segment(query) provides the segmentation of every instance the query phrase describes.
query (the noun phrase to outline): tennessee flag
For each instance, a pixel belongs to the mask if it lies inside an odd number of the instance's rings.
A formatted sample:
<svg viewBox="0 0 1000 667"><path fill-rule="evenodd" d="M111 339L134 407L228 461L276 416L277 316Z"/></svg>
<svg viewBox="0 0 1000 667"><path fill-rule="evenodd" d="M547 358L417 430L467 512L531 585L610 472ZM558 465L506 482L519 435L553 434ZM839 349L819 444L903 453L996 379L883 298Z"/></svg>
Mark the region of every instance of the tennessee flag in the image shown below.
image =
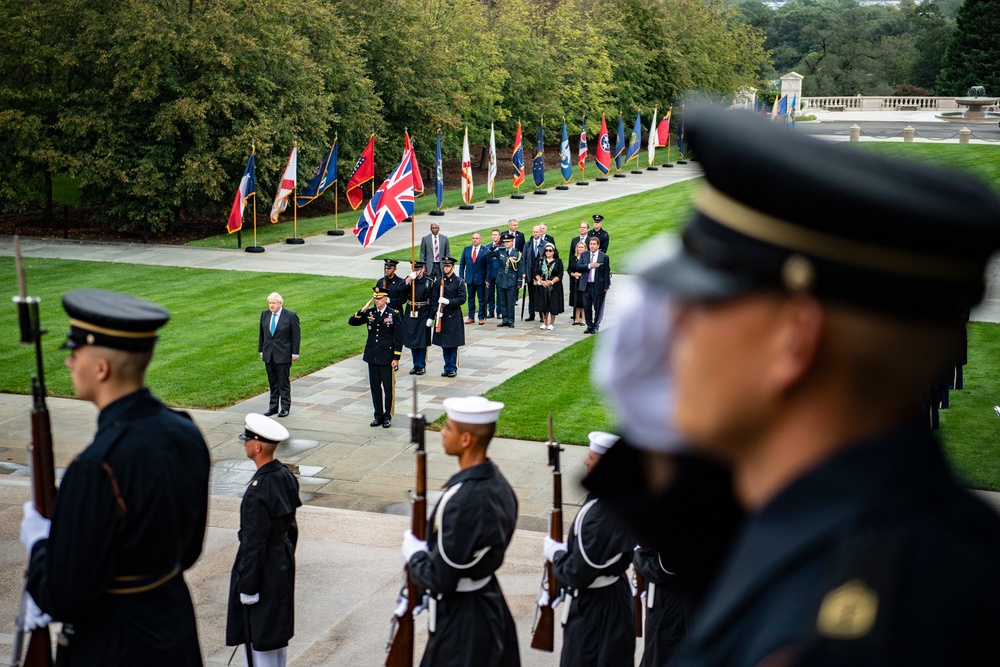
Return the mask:
<svg viewBox="0 0 1000 667"><path fill-rule="evenodd" d="M374 134L372 134L368 143L358 160L346 185L346 196L353 210L357 209L363 200L363 191L360 187L365 183L374 179Z"/></svg>
<svg viewBox="0 0 1000 667"><path fill-rule="evenodd" d="M240 230L242 226L243 213L248 199L255 194L255 159L253 151L248 158L240 183L240 184L232 205L231 211L227 225L227 229L230 234Z"/></svg>
<svg viewBox="0 0 1000 667"><path fill-rule="evenodd" d="M602 120L597 145L595 149L595 162L602 174L608 174L610 170L611 158L611 153L607 127L605 118L602 114Z"/></svg>
<svg viewBox="0 0 1000 667"><path fill-rule="evenodd" d="M512 185L516 188L523 184L525 179L524 168L524 158L522 142L522 134L520 121L518 121L511 160L514 171Z"/></svg>
<svg viewBox="0 0 1000 667"><path fill-rule="evenodd" d="M293 192L296 186L297 176L297 147L293 147L289 155L270 214L270 219L272 223L277 223L280 213L286 209L289 197Z"/></svg>
<svg viewBox="0 0 1000 667"><path fill-rule="evenodd" d="M412 148L409 136L407 130L404 130L404 153L410 151L412 162L412 172L414 196L418 197L422 195L424 191L424 187L421 174L415 153Z"/></svg>

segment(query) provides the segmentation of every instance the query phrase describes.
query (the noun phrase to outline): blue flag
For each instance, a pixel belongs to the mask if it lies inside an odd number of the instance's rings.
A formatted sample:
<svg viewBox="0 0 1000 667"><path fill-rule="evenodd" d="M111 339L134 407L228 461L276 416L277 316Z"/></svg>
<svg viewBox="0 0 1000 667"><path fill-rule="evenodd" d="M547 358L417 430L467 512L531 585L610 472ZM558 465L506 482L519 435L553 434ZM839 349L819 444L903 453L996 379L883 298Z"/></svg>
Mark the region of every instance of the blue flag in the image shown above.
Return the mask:
<svg viewBox="0 0 1000 667"><path fill-rule="evenodd" d="M782 117L787 116L788 110L788 100L786 95L781 98L778 103L777 112L777 116Z"/></svg>
<svg viewBox="0 0 1000 667"><path fill-rule="evenodd" d="M641 125L641 114L637 112L637 115L634 127L630 137L625 159L626 164L633 159L638 160L638 156L641 149L641 134L642 130Z"/></svg>
<svg viewBox="0 0 1000 667"><path fill-rule="evenodd" d="M437 135L436 157L435 168L435 181L436 207L440 211L443 201L443 195L444 191L442 158L441 139L441 132L439 128Z"/></svg>
<svg viewBox="0 0 1000 667"><path fill-rule="evenodd" d="M573 171L572 166L568 133L565 119L562 126L562 135L560 147L560 155L561 159L560 166L562 178L567 183L571 180Z"/></svg>
<svg viewBox="0 0 1000 667"><path fill-rule="evenodd" d="M545 178L544 157L544 146L543 135L544 125L540 124L533 163L533 172L534 182L536 189L542 187Z"/></svg>
<svg viewBox="0 0 1000 667"><path fill-rule="evenodd" d="M321 196L325 191L338 180L338 140L336 136L329 152L321 162L309 183L296 198L296 205L300 208L305 206Z"/></svg>
<svg viewBox="0 0 1000 667"><path fill-rule="evenodd" d="M622 160L622 155L625 150L625 144L623 118L620 112L615 148L614 157L616 169L620 171Z"/></svg>
<svg viewBox="0 0 1000 667"><path fill-rule="evenodd" d="M678 136L678 141L677 143L678 151L681 157L684 157L685 153L684 128L684 120L683 105L682 108L682 112L679 129Z"/></svg>

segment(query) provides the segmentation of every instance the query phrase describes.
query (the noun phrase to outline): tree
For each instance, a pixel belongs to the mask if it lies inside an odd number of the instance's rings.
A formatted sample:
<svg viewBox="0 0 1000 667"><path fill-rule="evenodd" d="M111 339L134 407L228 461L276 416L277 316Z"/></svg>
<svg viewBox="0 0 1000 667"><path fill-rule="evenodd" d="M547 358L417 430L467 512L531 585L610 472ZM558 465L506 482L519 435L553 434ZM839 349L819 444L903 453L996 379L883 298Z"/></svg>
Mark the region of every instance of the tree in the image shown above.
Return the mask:
<svg viewBox="0 0 1000 667"><path fill-rule="evenodd" d="M1000 95L1000 8L1000 3L990 0L967 0L958 11L954 35L947 48L937 84L938 91L945 95L965 95L968 88L975 85L983 85L989 95Z"/></svg>

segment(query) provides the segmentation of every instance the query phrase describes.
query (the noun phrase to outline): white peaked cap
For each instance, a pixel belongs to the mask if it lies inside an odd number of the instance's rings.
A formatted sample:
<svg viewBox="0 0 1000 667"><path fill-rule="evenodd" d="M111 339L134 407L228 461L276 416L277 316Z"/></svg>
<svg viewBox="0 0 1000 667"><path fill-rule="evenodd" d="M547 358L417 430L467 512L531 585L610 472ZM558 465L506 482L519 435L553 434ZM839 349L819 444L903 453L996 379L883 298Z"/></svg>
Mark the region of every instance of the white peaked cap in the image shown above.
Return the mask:
<svg viewBox="0 0 1000 667"><path fill-rule="evenodd" d="M248 413L245 418L245 433L239 437L244 441L254 436L261 440L277 444L283 441L289 437L289 431L277 421L262 414L254 413Z"/></svg>
<svg viewBox="0 0 1000 667"><path fill-rule="evenodd" d="M589 448L597 454L604 455L619 438L619 436L611 433L596 431L589 433Z"/></svg>
<svg viewBox="0 0 1000 667"><path fill-rule="evenodd" d="M447 416L454 421L467 424L486 424L495 423L498 419L500 411L505 407L503 403L489 400L481 396L473 396L469 397L454 397L443 400L443 404L447 412Z"/></svg>

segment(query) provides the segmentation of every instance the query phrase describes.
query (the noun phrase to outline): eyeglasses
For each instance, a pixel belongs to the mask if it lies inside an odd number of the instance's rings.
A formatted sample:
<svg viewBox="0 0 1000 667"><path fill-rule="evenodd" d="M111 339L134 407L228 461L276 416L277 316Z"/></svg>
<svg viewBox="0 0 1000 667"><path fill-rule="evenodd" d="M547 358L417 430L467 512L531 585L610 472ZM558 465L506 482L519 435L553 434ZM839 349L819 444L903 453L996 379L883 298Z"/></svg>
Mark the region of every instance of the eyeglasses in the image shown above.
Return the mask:
<svg viewBox="0 0 1000 667"><path fill-rule="evenodd" d="M552 253L555 251L551 249L546 249L545 252L548 253Z"/></svg>

